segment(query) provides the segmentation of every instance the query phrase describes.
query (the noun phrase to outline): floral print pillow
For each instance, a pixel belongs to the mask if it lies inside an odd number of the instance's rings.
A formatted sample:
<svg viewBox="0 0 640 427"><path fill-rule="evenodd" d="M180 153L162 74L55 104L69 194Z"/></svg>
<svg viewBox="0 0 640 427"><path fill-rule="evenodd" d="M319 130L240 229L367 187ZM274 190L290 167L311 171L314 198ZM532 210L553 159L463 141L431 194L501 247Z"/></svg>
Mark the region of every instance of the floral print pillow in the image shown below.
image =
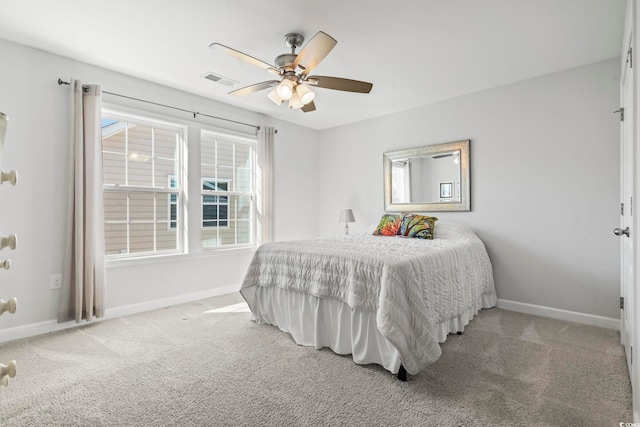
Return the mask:
<svg viewBox="0 0 640 427"><path fill-rule="evenodd" d="M401 223L401 219L400 215L386 214L382 216L382 217L376 229L374 230L373 235L393 236L397 234Z"/></svg>
<svg viewBox="0 0 640 427"><path fill-rule="evenodd" d="M435 222L439 218L406 213L402 215L400 227L397 234L407 237L426 239L433 239Z"/></svg>

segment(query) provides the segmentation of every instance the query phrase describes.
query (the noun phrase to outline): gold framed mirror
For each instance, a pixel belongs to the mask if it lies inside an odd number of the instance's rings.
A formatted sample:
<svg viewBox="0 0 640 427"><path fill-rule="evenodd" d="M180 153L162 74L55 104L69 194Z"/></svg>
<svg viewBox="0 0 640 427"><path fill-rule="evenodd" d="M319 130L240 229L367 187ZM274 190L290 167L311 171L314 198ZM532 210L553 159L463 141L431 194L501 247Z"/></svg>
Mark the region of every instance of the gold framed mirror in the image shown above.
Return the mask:
<svg viewBox="0 0 640 427"><path fill-rule="evenodd" d="M383 154L384 192L385 211L394 212L423 212L470 211L470 173L469 168L470 154L469 150L470 140L458 141L415 148L387 152Z"/></svg>

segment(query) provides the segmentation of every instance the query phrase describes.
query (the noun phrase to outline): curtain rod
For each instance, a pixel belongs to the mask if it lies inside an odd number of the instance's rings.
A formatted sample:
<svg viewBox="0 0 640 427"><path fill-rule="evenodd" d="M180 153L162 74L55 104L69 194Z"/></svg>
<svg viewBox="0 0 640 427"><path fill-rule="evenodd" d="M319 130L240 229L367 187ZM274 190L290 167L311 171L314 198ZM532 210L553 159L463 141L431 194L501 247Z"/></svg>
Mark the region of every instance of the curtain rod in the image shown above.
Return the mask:
<svg viewBox="0 0 640 427"><path fill-rule="evenodd" d="M133 100L176 110L193 114L194 120L198 115L210 118L221 120L255 128L256 130L260 130L260 126L258 126L242 122L202 113L168 105L137 98L102 90L102 93ZM59 77L58 82L59 85L70 85L70 83L62 80Z"/></svg>

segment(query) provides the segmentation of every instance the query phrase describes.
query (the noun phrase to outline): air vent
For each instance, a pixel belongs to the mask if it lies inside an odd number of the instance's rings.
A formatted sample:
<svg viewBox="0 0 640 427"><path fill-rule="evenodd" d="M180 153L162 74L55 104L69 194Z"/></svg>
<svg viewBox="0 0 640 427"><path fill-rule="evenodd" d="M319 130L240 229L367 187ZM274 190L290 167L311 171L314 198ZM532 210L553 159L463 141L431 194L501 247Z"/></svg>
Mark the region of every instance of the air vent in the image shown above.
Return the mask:
<svg viewBox="0 0 640 427"><path fill-rule="evenodd" d="M220 75L211 72L207 72L203 77L204 78L225 86L230 87L234 86L238 82Z"/></svg>

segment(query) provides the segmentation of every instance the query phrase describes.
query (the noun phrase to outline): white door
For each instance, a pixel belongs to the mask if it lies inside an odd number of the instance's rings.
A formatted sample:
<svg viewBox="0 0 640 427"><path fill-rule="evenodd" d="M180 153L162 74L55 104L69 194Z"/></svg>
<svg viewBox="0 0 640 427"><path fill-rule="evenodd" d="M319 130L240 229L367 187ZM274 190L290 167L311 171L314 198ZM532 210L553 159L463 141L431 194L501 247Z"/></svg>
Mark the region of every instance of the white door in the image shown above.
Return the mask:
<svg viewBox="0 0 640 427"><path fill-rule="evenodd" d="M631 37L630 39L627 60L623 67L621 77L621 103L622 107L621 118L625 117L621 122L621 225L613 231L621 238L621 242L621 308L621 341L625 348L630 376L634 378L632 362L632 353L634 344L633 321L634 299L633 295L635 266L634 261L634 243L636 239L635 232L639 231L633 227L634 166L635 160L635 152L633 132L634 105L633 100L633 87L631 49Z"/></svg>

